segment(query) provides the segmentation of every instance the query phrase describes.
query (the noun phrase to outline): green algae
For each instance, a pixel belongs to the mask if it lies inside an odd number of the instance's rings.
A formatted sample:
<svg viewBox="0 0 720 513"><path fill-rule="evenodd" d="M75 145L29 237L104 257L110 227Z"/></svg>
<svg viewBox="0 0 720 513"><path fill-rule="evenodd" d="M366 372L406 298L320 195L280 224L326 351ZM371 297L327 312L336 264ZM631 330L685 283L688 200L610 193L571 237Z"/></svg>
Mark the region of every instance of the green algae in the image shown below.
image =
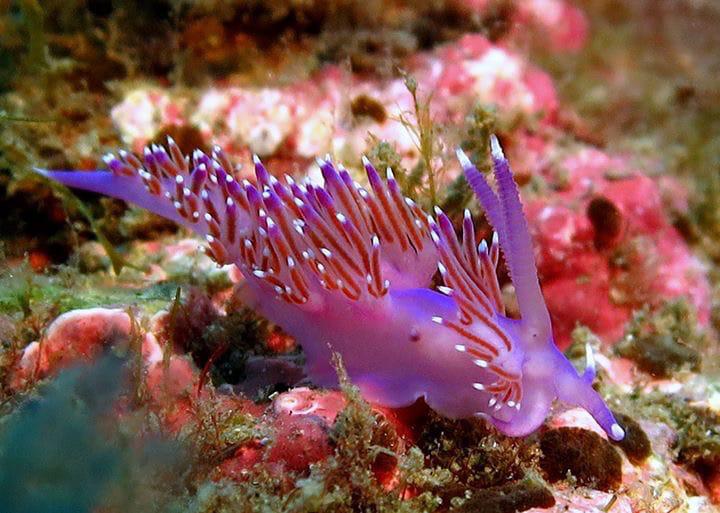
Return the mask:
<svg viewBox="0 0 720 513"><path fill-rule="evenodd" d="M533 508L549 508L555 505L555 499L545 482L538 474L531 473L520 481L492 487L477 491L472 498L466 501L460 506L451 510L460 513L473 513L479 511L486 513L513 513Z"/></svg>
<svg viewBox="0 0 720 513"><path fill-rule="evenodd" d="M656 377L668 377L683 369L699 370L701 363L701 353L708 345L707 335L698 329L694 312L686 300L677 300L666 303L658 312L653 314L646 308L636 311L626 331L625 337L615 347L617 354L634 360L642 370Z"/></svg>
<svg viewBox="0 0 720 513"><path fill-rule="evenodd" d="M678 395L664 393L660 391L655 391L648 393L636 393L627 398L628 407L638 412L638 416L667 424L678 434L672 447L674 461L687 466L699 473L702 478L710 477L713 470L717 469L720 464L720 415L708 406L700 403L693 403Z"/></svg>

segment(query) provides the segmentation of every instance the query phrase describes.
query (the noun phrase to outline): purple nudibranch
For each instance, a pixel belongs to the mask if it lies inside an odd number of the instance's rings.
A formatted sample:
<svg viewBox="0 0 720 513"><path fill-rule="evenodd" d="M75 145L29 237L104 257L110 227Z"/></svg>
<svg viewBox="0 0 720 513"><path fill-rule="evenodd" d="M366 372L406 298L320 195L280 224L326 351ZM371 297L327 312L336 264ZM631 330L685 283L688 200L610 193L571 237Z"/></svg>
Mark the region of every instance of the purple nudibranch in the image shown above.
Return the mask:
<svg viewBox="0 0 720 513"><path fill-rule="evenodd" d="M421 397L437 412L451 418L482 416L507 435L520 436L534 432L544 421L555 399L586 409L613 440L622 440L624 431L592 385L595 373L593 354L588 346L586 371L580 375L554 344L550 318L539 284L531 240L515 180L495 136L491 144L497 193L461 150L456 151L466 177L496 231L490 244L476 241L473 222L466 211L459 241L448 217L436 207L434 218L425 214L411 199L404 197L390 169L384 181L366 158L362 158L370 188L361 187L342 166L335 166L329 158L317 159L325 182L323 187L297 183L289 175L278 181L255 157L256 184L234 179L235 170L219 146L208 155L198 150L186 157L170 137L167 146L147 146L142 157L123 151L103 157L109 171L86 172L37 170L44 175L74 188L93 191L131 202L193 230L207 240L206 252L220 264L236 264L246 277L243 293L247 303L294 336L305 352L307 374L317 385L332 386L338 384L330 353L340 352L349 375L367 400L390 407L408 406ZM506 317L496 273L501 249L516 292L521 319ZM445 283L437 291L429 288L438 268Z"/></svg>

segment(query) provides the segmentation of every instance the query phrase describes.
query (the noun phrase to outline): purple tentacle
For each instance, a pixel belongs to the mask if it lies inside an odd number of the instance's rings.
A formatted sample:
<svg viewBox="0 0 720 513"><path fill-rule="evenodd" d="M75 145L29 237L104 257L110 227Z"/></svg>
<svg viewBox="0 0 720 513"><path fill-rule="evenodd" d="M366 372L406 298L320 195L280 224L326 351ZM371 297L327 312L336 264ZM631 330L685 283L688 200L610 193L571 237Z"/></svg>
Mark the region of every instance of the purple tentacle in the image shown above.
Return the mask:
<svg viewBox="0 0 720 513"><path fill-rule="evenodd" d="M485 211L487 217L494 229L498 234L502 247L504 247L506 236L505 220L502 207L498 197L487 182L485 178L475 166L471 162L462 149L458 148L456 152L459 161L463 169L466 178L470 186L478 198Z"/></svg>
<svg viewBox="0 0 720 513"><path fill-rule="evenodd" d="M517 187L508 162L504 155L496 137L492 135L490 140L491 144L491 151L499 195L505 216L507 243L506 256L510 263L512 280L515 287L516 294L523 319L529 322L532 327L543 332L540 341L551 334L550 319L546 304L540 288L534 256L534 249Z"/></svg>

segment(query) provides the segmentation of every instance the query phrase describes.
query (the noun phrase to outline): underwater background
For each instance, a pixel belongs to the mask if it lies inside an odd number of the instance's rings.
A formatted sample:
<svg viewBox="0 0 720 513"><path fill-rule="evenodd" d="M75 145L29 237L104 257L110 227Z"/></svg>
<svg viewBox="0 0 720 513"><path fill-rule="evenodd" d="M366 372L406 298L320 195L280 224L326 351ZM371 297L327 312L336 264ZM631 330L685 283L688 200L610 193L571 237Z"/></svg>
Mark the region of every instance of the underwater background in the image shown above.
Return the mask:
<svg viewBox="0 0 720 513"><path fill-rule="evenodd" d="M0 513L89 512L510 512L531 510L624 512L717 511L720 506L720 371L718 347L720 272L720 4L710 0L423 0L269 0L68 1L0 0ZM245 278L233 265L216 265L201 239L165 219L115 199L67 189L34 172L33 168L90 171L109 167L103 156L160 147L171 138L186 156L219 148L235 166L235 179L256 182L254 154L272 174L315 186L324 182L321 157L343 164L353 179L367 186L361 155L379 170L390 169L403 194L427 213L439 205L459 231L468 208L480 238L491 239L492 228L464 178L454 152L460 146L483 173L491 172L489 136L496 133L512 166L534 243L534 255L557 346L581 370L589 347L595 352L597 389L627 434L614 443L584 410L557 404L540 429L526 437L507 437L482 419L446 419L421 402L395 409L370 402L347 375L341 356L332 360L341 387L324 389L306 377L304 351L289 334L263 317L242 294ZM520 316L510 275L501 259L498 269L501 297L510 318Z"/></svg>

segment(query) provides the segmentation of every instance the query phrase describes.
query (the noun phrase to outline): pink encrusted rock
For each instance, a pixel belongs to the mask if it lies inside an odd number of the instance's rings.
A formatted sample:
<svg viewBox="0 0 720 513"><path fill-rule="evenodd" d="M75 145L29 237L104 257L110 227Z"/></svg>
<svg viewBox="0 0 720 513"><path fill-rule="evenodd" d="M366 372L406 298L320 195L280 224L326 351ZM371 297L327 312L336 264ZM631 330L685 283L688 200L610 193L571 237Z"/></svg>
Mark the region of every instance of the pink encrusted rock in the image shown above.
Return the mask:
<svg viewBox="0 0 720 513"><path fill-rule="evenodd" d="M274 421L275 432L273 438L273 442L268 451L265 461L270 464L279 464L284 469L299 472L307 470L310 465L326 458L332 454L333 450L329 438L329 429L331 425L327 423L325 419L315 415L302 415L281 414Z"/></svg>
<svg viewBox="0 0 720 513"><path fill-rule="evenodd" d="M589 430L594 432L603 438L607 440L607 435L587 411L581 408L572 408L554 414L546 421L546 425L550 428L571 427L575 427Z"/></svg>
<svg viewBox="0 0 720 513"><path fill-rule="evenodd" d="M115 125L120 131L123 141L137 151L150 141L161 128L172 125L181 125L185 123L184 115L185 99L177 96L171 96L169 92L157 87L150 88L140 88L132 90L126 95L122 102L113 108L111 112L111 117Z"/></svg>
<svg viewBox="0 0 720 513"><path fill-rule="evenodd" d="M338 414L346 406L346 400L340 391L327 391L313 390L306 387L299 387L281 394L273 401L273 409L277 414L296 415L302 416L313 415L324 419L328 424L332 424L335 420Z"/></svg>
<svg viewBox="0 0 720 513"><path fill-rule="evenodd" d="M658 183L630 166L625 159L609 156L599 150L584 148L564 159L559 166L567 174L561 189L528 202L526 210L536 244L536 255L544 292L552 317L557 341L561 348L568 346L571 332L577 323L588 326L608 344L619 339L632 310L644 304L657 305L667 300L685 296L696 307L701 324L708 324L710 309L710 291L704 266L692 253L667 216Z"/></svg>
<svg viewBox="0 0 720 513"><path fill-rule="evenodd" d="M607 511L613 513L632 513L636 511L629 496L611 492L607 492L581 487L577 488L564 485L553 487L553 494L557 503L552 508L533 508L526 510L526 513L598 513ZM607 508L609 504L613 508Z"/></svg>
<svg viewBox="0 0 720 513"><path fill-rule="evenodd" d="M251 152L264 156L280 156L303 166L319 154L330 153L355 157L366 150L368 134L393 142L409 167L419 159L417 142L399 117L411 118L414 108L411 95L401 79L383 80L350 75L338 66L327 66L308 79L282 87L245 87L216 85L200 93L198 101L179 93L164 93L156 105L149 101L160 93L157 89L140 88L130 92L113 111L113 119L124 140L136 149L146 143L166 124L189 124L197 127L209 143L217 144L239 163L251 164ZM489 41L481 35L472 34L429 52L417 53L406 60L403 67L417 78L420 97L433 93L432 118L439 123L459 123L478 102L498 106L498 117L509 121L521 115L546 122L552 122L559 106L553 84L547 74L532 66L521 55ZM382 105L387 112L379 118L353 116L351 106L353 99L364 96Z"/></svg>
<svg viewBox="0 0 720 513"><path fill-rule="evenodd" d="M509 3L512 7L510 24L511 28L508 34L503 37L507 40L514 40L523 37L530 30L538 34L548 42L552 50L559 51L574 52L580 50L586 42L588 34L588 23L582 11L565 0L520 0ZM489 9L497 6L496 2L488 0L455 0L456 4L472 13L483 15L488 13Z"/></svg>
<svg viewBox="0 0 720 513"><path fill-rule="evenodd" d="M517 3L517 10L515 31L522 31L528 25L537 28L546 38L553 50L557 51L576 52L583 48L587 40L589 30L587 20L580 9L563 0L524 0Z"/></svg>
<svg viewBox="0 0 720 513"><path fill-rule="evenodd" d="M42 379L62 369L77 363L90 361L99 355L104 348L127 341L131 333L131 321L127 312L121 309L92 308L70 311L60 316L51 323L40 341L33 342L25 348L19 361L12 370L9 382L12 389L19 390L37 380Z"/></svg>

